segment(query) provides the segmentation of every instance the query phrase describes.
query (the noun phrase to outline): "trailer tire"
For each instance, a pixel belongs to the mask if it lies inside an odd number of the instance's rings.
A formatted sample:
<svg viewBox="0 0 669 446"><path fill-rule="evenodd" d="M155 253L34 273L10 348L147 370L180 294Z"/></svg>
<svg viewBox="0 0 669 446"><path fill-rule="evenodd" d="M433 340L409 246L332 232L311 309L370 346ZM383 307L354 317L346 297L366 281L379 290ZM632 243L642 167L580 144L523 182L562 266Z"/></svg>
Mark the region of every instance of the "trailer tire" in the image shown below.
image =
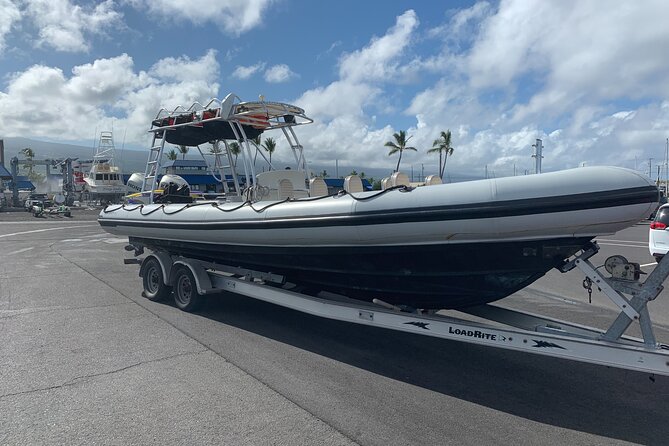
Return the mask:
<svg viewBox="0 0 669 446"><path fill-rule="evenodd" d="M165 284L163 273L160 263L157 259L151 257L145 261L142 270L142 279L144 291L144 296L151 301L161 301L168 297L172 291L172 287Z"/></svg>
<svg viewBox="0 0 669 446"><path fill-rule="evenodd" d="M174 300L177 307L182 310L187 312L191 312L195 310L201 305L203 296L198 292L195 277L189 268L182 265L178 265L173 272L174 296Z"/></svg>

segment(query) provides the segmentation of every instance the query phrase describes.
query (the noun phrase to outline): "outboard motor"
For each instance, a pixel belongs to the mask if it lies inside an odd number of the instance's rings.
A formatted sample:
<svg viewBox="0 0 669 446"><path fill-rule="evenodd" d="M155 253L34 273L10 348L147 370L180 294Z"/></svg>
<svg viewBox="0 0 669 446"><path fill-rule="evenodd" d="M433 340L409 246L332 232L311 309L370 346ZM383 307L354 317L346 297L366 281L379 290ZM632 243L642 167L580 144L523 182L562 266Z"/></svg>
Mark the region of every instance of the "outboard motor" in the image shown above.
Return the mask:
<svg viewBox="0 0 669 446"><path fill-rule="evenodd" d="M154 203L191 203L193 200L190 194L190 188L187 182L181 177L177 175L164 175L161 179L159 187L163 191L162 194L156 195L154 197Z"/></svg>

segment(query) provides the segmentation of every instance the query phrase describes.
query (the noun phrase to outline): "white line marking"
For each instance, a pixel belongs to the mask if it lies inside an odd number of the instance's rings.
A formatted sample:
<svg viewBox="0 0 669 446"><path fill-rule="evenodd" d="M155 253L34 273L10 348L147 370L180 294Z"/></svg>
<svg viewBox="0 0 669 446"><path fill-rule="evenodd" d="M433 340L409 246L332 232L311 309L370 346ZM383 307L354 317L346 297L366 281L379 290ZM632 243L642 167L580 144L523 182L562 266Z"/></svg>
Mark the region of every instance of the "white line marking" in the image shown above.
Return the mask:
<svg viewBox="0 0 669 446"><path fill-rule="evenodd" d="M97 222L96 224L81 225L73 226L68 226L53 228L33 230L0 235L0 238L10 237L20 235L35 233L50 231L68 229L78 228L85 227L98 226Z"/></svg>
<svg viewBox="0 0 669 446"><path fill-rule="evenodd" d="M651 263L640 265L640 267L646 267L654 265L657 265L657 262L652 262L654 263Z"/></svg>
<svg viewBox="0 0 669 446"><path fill-rule="evenodd" d="M25 248L10 252L6 253L5 255L7 256L15 254L17 254L28 251L34 249L34 247L27 247L29 248Z"/></svg>

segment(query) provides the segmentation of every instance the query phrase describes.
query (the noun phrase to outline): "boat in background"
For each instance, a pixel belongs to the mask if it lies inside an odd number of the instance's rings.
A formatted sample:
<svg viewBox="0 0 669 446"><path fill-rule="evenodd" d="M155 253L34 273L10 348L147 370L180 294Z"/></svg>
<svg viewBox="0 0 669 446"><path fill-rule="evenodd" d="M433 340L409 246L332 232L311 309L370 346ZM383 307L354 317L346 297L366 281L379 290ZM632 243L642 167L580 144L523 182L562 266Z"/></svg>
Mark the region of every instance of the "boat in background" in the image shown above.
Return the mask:
<svg viewBox="0 0 669 446"><path fill-rule="evenodd" d="M500 299L522 289L588 246L593 238L617 232L645 218L658 203L658 188L649 178L633 170L615 167L586 167L544 174L444 184L432 177L422 187L410 187L407 176L397 172L383 182L384 190L364 192L359 176L347 176L342 192L329 195L322 178L312 177L294 127L312 122L298 106L273 102L242 102L232 94L221 101L212 99L205 107L197 103L187 109L161 110L152 125L153 140L141 193L146 193L152 204L112 205L101 211L98 221L105 231L127 237L138 252L145 249L253 271L277 274L313 295L326 291L365 301L379 300L392 305L424 309L463 308ZM212 142L231 161L228 145L235 140L243 147L240 159L250 184L241 184L234 175L235 187L222 200L156 203L155 184L165 143L196 145ZM252 138L277 129L284 134L296 161L294 168L255 173Z"/></svg>
<svg viewBox="0 0 669 446"><path fill-rule="evenodd" d="M97 145L90 170L84 179L85 184L84 191L88 193L91 200L99 201L102 203L119 203L121 199L127 192L120 170L114 163L115 149L113 139L113 135L111 131L102 131Z"/></svg>

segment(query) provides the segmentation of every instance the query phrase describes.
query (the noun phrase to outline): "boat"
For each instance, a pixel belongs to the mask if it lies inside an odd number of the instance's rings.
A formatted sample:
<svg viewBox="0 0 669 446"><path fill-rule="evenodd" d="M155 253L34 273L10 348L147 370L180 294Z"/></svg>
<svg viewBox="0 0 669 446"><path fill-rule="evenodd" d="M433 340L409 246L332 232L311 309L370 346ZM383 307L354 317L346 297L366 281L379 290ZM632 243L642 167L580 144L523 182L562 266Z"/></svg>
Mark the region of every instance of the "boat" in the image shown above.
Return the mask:
<svg viewBox="0 0 669 446"><path fill-rule="evenodd" d="M229 142L238 141L244 148L240 159L245 175L234 175L235 186L227 192L225 199L193 202L156 202L107 206L97 219L105 232L128 237L132 246L220 265L280 275L306 293L316 295L324 291L354 299L416 309L458 309L498 300L526 287L589 246L595 237L614 233L643 220L656 206L659 198L658 187L646 176L630 169L606 166L591 166L548 173L447 184L432 177L423 186L412 187L404 174L397 172L383 181L384 190L363 191L358 176L346 177L343 191L329 195L322 179L310 177L302 147L293 129L313 121L296 105L265 101L245 102L231 94L223 100L160 111L150 128L154 140L148 159L143 190L154 199L155 178L165 143L196 145L210 143L221 144L224 159ZM282 131L296 158L295 168L254 172L252 138L276 130Z"/></svg>
<svg viewBox="0 0 669 446"><path fill-rule="evenodd" d="M102 131L97 145L90 170L84 179L85 184L84 189L89 194L91 199L103 202L108 202L117 203L126 193L126 187L119 169L115 164L114 160L115 150L113 139L113 133L110 131Z"/></svg>

